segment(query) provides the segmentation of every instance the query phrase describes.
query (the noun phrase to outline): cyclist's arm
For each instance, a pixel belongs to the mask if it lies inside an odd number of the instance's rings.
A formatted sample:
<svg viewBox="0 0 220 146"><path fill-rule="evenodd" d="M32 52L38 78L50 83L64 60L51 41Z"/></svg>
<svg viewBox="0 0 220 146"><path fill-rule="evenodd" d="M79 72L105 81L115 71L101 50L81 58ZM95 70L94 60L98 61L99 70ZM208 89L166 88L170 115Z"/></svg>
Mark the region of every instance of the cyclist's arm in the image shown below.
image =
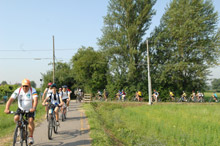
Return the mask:
<svg viewBox="0 0 220 146"><path fill-rule="evenodd" d="M70 91L68 94L68 98L70 101Z"/></svg>
<svg viewBox="0 0 220 146"><path fill-rule="evenodd" d="M42 97L42 100L43 102L47 89L45 89Z"/></svg>
<svg viewBox="0 0 220 146"><path fill-rule="evenodd" d="M7 101L6 105L5 110L4 112L8 114L9 112L10 107L11 103L15 100L12 98L11 98Z"/></svg>
<svg viewBox="0 0 220 146"><path fill-rule="evenodd" d="M59 106L63 105L63 101L61 96L59 96L60 100L60 102Z"/></svg>
<svg viewBox="0 0 220 146"><path fill-rule="evenodd" d="M38 97L35 97L33 100L33 106L31 110L30 108L30 112L35 112L37 107L38 101Z"/></svg>
<svg viewBox="0 0 220 146"><path fill-rule="evenodd" d="M45 98L43 102L43 104L45 104L47 100L48 100L50 96L49 96Z"/></svg>

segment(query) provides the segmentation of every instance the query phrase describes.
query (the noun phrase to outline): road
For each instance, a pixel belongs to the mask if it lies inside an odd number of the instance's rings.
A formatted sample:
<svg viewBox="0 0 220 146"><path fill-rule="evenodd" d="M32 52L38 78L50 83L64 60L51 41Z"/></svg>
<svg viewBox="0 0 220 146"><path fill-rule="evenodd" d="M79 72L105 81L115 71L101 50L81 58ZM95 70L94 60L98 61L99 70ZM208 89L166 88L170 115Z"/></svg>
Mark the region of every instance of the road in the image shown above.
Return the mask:
<svg viewBox="0 0 220 146"><path fill-rule="evenodd" d="M55 145L64 146L89 146L91 145L91 141L89 135L89 128L88 121L83 110L80 108L81 104L79 103L75 103L75 101L71 101L70 103L69 110L67 114L67 119L63 123L60 119L60 126L58 129L58 134L54 134L54 132L52 136L54 138L51 140L48 139L47 130L48 130L47 126L48 124L46 120L36 127L34 134L34 138L35 142L34 146L57 146Z"/></svg>

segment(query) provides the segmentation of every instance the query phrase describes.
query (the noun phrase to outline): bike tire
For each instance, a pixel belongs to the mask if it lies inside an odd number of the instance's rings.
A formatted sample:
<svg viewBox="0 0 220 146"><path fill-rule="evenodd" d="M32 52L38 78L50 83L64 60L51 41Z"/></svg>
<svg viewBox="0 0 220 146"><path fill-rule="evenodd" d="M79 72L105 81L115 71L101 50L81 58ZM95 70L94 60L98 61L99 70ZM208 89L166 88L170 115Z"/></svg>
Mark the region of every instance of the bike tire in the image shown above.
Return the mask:
<svg viewBox="0 0 220 146"><path fill-rule="evenodd" d="M52 136L53 126L53 121L54 121L51 116L52 115L48 115L51 117L49 117L48 128L48 139L51 140L52 140Z"/></svg>
<svg viewBox="0 0 220 146"><path fill-rule="evenodd" d="M20 127L20 146L23 146L23 141L24 141L23 136L24 134L22 133L24 132L22 127L22 130Z"/></svg>
<svg viewBox="0 0 220 146"><path fill-rule="evenodd" d="M25 134L25 142L26 146L28 146L28 136L27 125L25 125L25 132L24 130Z"/></svg>
<svg viewBox="0 0 220 146"><path fill-rule="evenodd" d="M49 121L49 106L47 109L47 121Z"/></svg>
<svg viewBox="0 0 220 146"><path fill-rule="evenodd" d="M64 114L63 112L61 116L62 117L62 121L66 120L65 119Z"/></svg>
<svg viewBox="0 0 220 146"><path fill-rule="evenodd" d="M53 126L55 135L56 133L57 135L58 128L58 124L57 126L56 122L55 118L56 119L54 114Z"/></svg>
<svg viewBox="0 0 220 146"><path fill-rule="evenodd" d="M17 125L14 132L13 142L13 146L19 145L17 143L17 138L19 137L22 138L20 137L21 133L20 132L20 136L18 133L20 129L18 125ZM21 138L20 140L19 144L21 142Z"/></svg>

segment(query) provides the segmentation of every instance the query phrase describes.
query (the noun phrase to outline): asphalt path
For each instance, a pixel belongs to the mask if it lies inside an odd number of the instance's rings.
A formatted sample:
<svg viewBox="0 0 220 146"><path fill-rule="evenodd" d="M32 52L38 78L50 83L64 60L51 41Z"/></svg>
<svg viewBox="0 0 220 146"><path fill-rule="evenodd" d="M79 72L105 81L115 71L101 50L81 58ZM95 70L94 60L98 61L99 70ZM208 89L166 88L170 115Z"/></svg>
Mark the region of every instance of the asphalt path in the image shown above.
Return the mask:
<svg viewBox="0 0 220 146"><path fill-rule="evenodd" d="M87 117L86 117L84 112L81 107L81 103L76 103L75 101L71 101L70 103L69 110L67 114L67 119L63 122L62 122L60 117L60 126L58 129L58 134L53 133L52 136L52 140L48 140L48 122L45 120L35 128L34 137L34 142L35 140L34 146L84 146L90 146L91 144L91 140L89 136L89 127Z"/></svg>

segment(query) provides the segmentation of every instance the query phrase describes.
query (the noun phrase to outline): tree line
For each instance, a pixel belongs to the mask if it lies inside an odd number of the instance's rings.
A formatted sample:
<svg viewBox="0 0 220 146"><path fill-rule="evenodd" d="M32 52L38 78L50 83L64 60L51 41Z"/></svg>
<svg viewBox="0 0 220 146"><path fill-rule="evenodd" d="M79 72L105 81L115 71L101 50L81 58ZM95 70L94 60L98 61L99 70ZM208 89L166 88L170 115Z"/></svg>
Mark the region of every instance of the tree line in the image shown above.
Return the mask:
<svg viewBox="0 0 220 146"><path fill-rule="evenodd" d="M190 93L193 91L204 91L207 85L208 77L210 73L209 69L217 65L220 51L220 30L217 25L219 16L215 10L212 1L208 0L172 0L167 6L158 26L151 32L150 37L146 38L146 33L152 23L152 19L156 12L152 7L156 4L156 0L109 0L107 14L104 18L104 26L102 29L103 34L98 40L99 50L96 50L92 47L81 47L68 63L57 62L55 80L59 86L66 84L72 89L79 87L88 93L95 93L99 90L107 89L111 98L114 98L119 89L127 92L127 97L131 98L137 90L141 91L146 98L148 93L147 64L146 40L149 40L149 51L151 74L152 88L157 90L162 98L167 98L169 90L174 92L176 95L180 95L183 91ZM44 88L48 82L52 80L52 70L44 74Z"/></svg>

